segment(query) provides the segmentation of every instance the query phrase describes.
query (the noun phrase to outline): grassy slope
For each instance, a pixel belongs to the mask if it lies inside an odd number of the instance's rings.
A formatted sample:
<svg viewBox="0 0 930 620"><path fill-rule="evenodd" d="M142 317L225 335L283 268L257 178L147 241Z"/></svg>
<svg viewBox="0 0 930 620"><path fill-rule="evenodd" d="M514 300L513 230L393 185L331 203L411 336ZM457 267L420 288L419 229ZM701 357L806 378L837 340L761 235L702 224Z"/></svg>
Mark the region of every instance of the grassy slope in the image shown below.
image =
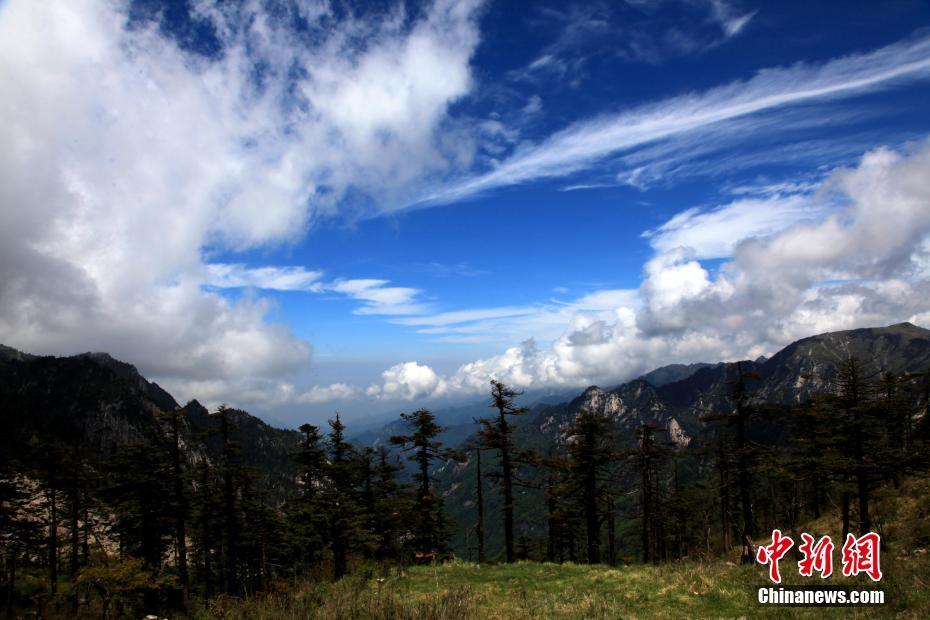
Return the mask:
<svg viewBox="0 0 930 620"><path fill-rule="evenodd" d="M885 607L806 608L762 607L755 602L758 586L769 586L763 566L738 566L721 560L709 563L685 562L655 566L631 565L614 568L573 564L562 565L522 562L512 565L479 565L465 562L391 570L381 581L361 571L337 584L314 583L261 600L248 601L218 600L201 617L288 619L461 619L528 620L598 618L840 618L927 618L930 612L930 520L930 478L913 478L902 483L900 490L887 487L875 494L875 519L890 545L881 554L885 577L879 586L886 593ZM825 585L876 587L865 577L846 579L839 575L839 551L835 551L835 573ZM799 530L818 534L829 533L839 541L837 520L825 517ZM817 584L821 580L800 578L791 558L782 561L782 573L786 584Z"/></svg>
<svg viewBox="0 0 930 620"><path fill-rule="evenodd" d="M719 618L749 617L788 618L851 617L868 618L924 618L930 606L930 561L924 556L904 562L887 562L886 577L880 587L885 590L887 604L880 608L779 608L758 606L755 601L757 587L768 585L760 566L741 567L721 562L710 564L683 563L660 566L635 565L613 569L604 566L560 565L523 562L512 565L479 566L461 562L394 572L381 581L353 578L336 585L314 585L276 600L216 606L213 617L241 618L422 618L527 620L594 618ZM859 585L871 589L868 579L850 580L835 576L828 581L832 585ZM814 583L819 580L803 580L790 570L783 570L787 583Z"/></svg>

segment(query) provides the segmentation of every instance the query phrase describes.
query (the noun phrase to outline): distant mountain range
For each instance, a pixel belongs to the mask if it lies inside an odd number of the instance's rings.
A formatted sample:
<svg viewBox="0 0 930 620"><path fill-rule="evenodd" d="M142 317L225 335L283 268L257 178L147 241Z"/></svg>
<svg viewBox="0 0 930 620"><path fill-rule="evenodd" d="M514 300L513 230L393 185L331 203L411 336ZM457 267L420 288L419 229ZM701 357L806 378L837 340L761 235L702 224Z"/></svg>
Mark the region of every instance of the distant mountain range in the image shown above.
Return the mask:
<svg viewBox="0 0 930 620"><path fill-rule="evenodd" d="M565 433L580 410L602 413L613 419L619 441L630 447L635 445L637 428L645 421L653 422L682 448L706 433L707 425L700 419L710 413L728 413L732 407L728 394L738 369L734 363L675 365L664 367L612 389L591 386L570 401L554 405L536 405L529 414L516 419L515 443L544 455L554 453L566 438ZM794 342L770 358L742 361L744 371L758 376L749 385L759 400L774 405L800 404L832 387L840 363L853 355L863 362L868 373L886 370L896 373L930 370L930 331L907 323L881 328L868 328L822 334ZM453 527L453 549L466 557L471 544L469 537L475 521L475 481L474 458L464 463L448 463L437 471L447 510L458 527ZM517 512L522 516L516 532L537 540L543 538L544 497L539 489L523 488L516 495ZM502 546L497 489L487 480L485 488L486 532L490 556ZM483 464L484 471L491 471L494 465L492 453ZM778 433L778 428L757 428L755 432Z"/></svg>
<svg viewBox="0 0 930 620"><path fill-rule="evenodd" d="M0 422L5 430L0 446L14 455L31 436L57 438L64 442L81 442L88 451L104 456L113 454L120 446L166 432L158 413L180 406L162 387L145 379L134 367L103 353L89 353L63 358L35 356L0 345ZM703 415L728 409L728 383L735 375L735 363L668 365L609 390L594 386L582 391L533 391L521 399L532 411L521 419L517 433L519 444L545 452L556 447L578 411L585 409L606 413L616 421L622 442L633 443L636 426L648 419L665 428L679 445L685 445L704 431ZM930 331L904 322L893 326L822 334L794 342L770 358L743 362L746 369L760 376L753 386L760 398L776 404L796 404L829 388L839 362L853 354L878 369L896 372L930 369ZM274 500L281 501L296 488L297 469L291 457L301 436L297 431L275 428L244 411L232 413L241 446L241 458ZM448 463L436 471L450 512L462 531L470 527L474 486L473 462ZM218 457L219 447L215 433L216 421L201 404L193 400L184 406L187 417L181 433L189 463ZM476 430L472 419L490 414L486 399L477 399L466 405L436 409L439 422L447 428L442 438L449 447L461 446ZM376 429L350 436L357 445L379 445L404 429L399 419ZM488 523L492 546L495 535L495 491L488 486ZM517 502L539 503L530 493ZM462 550L466 541L457 539L456 544Z"/></svg>

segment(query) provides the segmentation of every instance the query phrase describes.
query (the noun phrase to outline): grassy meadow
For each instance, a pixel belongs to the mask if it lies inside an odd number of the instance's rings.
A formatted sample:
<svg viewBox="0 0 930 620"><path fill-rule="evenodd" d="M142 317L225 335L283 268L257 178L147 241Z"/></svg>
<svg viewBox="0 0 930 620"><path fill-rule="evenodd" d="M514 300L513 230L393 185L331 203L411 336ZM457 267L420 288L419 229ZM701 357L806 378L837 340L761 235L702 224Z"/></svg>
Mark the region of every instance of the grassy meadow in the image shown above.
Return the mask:
<svg viewBox="0 0 930 620"><path fill-rule="evenodd" d="M930 537L930 478L916 477L904 480L898 489L887 486L875 496L875 517L889 544L881 556L884 578L877 587L867 577L845 578L840 574L839 551L835 555L834 575L824 585L884 589L886 605L869 607L763 607L756 602L757 588L770 585L765 566L742 566L718 559L707 562L685 561L656 565L628 564L620 566L526 562L480 565L460 560L436 565L384 569L357 567L350 576L339 582L316 582L280 587L276 593L249 600L218 598L194 616L200 619L319 620L546 620L640 618L883 618L924 619L930 617L930 557L925 546ZM819 578L803 578L797 574L795 547L781 563L781 571L785 585L811 585L823 583ZM800 530L841 539L841 525L833 514L805 524Z"/></svg>
<svg viewBox="0 0 930 620"><path fill-rule="evenodd" d="M305 619L466 619L511 620L639 618L810 618L833 617L876 618L926 618L930 607L930 561L925 554L885 560L885 577L880 587L885 590L886 604L881 607L810 608L762 607L755 602L757 587L768 585L761 566L739 566L729 563L681 563L656 566L633 565L617 567L521 562L511 565L482 565L460 562L391 570L382 577L359 574L335 584L310 584L246 603L238 600L218 599L198 615L203 618ZM873 587L867 579L845 579L834 574L828 584ZM785 584L816 583L801 578L783 561Z"/></svg>

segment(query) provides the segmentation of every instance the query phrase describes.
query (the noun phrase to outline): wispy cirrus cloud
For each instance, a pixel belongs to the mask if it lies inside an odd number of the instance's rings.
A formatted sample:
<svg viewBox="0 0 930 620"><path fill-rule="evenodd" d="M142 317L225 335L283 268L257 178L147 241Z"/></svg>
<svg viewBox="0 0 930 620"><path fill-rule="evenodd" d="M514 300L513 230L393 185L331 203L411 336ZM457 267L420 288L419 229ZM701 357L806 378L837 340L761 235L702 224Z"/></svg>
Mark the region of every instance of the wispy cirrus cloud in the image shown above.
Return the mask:
<svg viewBox="0 0 930 620"><path fill-rule="evenodd" d="M837 207L826 199L818 200L805 192L784 195L780 194L766 197L743 198L712 209L691 208L677 214L658 228L643 233L654 250L661 252L667 252L683 247L692 248L694 258L701 259L730 257L739 241L752 237L762 237L776 233L798 223L806 221L819 221Z"/></svg>
<svg viewBox="0 0 930 620"><path fill-rule="evenodd" d="M384 315L400 315L421 314L430 310L429 305L418 300L421 293L419 289L408 287L389 286L390 281L379 279L350 279L348 280L337 280L326 285L326 290L337 292L362 302L361 306L354 311L357 314Z"/></svg>
<svg viewBox="0 0 930 620"><path fill-rule="evenodd" d="M606 158L664 140L672 140L718 124L793 105L827 102L888 88L902 82L930 79L930 37L926 35L887 46L871 52L847 56L819 64L800 63L789 67L764 69L748 80L735 82L700 93L681 96L616 114L580 121L554 134L540 143L520 148L497 166L485 173L451 182L422 197L410 206L450 203L498 188L550 178L564 177L590 167Z"/></svg>
<svg viewBox="0 0 930 620"><path fill-rule="evenodd" d="M732 4L721 0L711 0L710 5L712 19L718 23L726 36L729 38L737 35L741 33L750 21L758 12L757 10L749 11L741 11Z"/></svg>
<svg viewBox="0 0 930 620"><path fill-rule="evenodd" d="M421 300L422 290L410 287L392 286L390 280L370 278L323 280L324 271L309 270L301 266L273 266L251 267L241 264L212 263L205 266L207 274L204 282L206 286L221 289L252 288L261 290L315 293L336 293L362 303L354 312L358 314L385 315L417 315L429 312L432 308Z"/></svg>
<svg viewBox="0 0 930 620"><path fill-rule="evenodd" d="M322 289L320 280L323 275L323 271L308 270L304 267L294 266L277 266L249 267L244 264L211 263L205 266L206 274L204 285L219 288L252 288L281 291L311 291L318 292Z"/></svg>
<svg viewBox="0 0 930 620"><path fill-rule="evenodd" d="M391 319L392 323L415 328L417 333L430 336L438 342L466 344L497 343L503 338L511 341L529 339L551 340L556 337L578 316L614 317L619 308L634 309L640 304L636 289L598 289L575 298L563 299L552 299L535 305L476 308Z"/></svg>
<svg viewBox="0 0 930 620"><path fill-rule="evenodd" d="M538 309L532 305L523 307L505 307L474 309L445 312L430 315L395 319L391 322L401 325L420 327L440 327L493 319L522 316L535 313Z"/></svg>

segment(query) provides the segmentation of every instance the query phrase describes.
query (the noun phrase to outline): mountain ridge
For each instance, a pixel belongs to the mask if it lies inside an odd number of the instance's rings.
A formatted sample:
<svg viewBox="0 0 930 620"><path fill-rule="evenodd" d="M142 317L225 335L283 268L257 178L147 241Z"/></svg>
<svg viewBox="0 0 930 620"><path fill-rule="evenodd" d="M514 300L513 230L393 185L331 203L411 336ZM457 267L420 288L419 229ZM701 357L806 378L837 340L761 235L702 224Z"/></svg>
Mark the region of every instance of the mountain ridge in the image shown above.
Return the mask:
<svg viewBox="0 0 930 620"><path fill-rule="evenodd" d="M166 431L158 413L181 407L171 394L147 379L134 366L97 351L67 357L35 356L0 344L0 417L12 432L4 443L11 449L14 437L22 438L34 434L81 437L89 449L108 456L121 446ZM679 445L686 445L703 432L703 415L728 409L728 382L734 377L736 362L667 365L610 389L592 386L565 402L551 403L569 391L543 391L534 401L521 429L543 445L561 434L582 407L606 414L615 419L627 443L634 435L636 426L647 418L667 430ZM796 404L828 388L838 362L851 353L868 360L878 370L897 372L930 368L930 331L907 322L883 326L822 333L797 340L767 359L741 361L745 370L760 376L753 387L762 399L782 405ZM297 468L291 457L301 436L297 431L277 428L243 410L232 410L244 464L258 472L260 483L280 501L296 488ZM197 400L182 406L187 415L182 428L190 462L217 457L216 420ZM472 418L487 414L487 405L479 401L447 409L454 417L445 438L449 447L459 447L473 435ZM357 445L377 445L404 428L397 421L355 437Z"/></svg>
<svg viewBox="0 0 930 620"><path fill-rule="evenodd" d="M930 331L906 322L885 327L863 328L818 334L792 342L769 358L704 364L680 380L654 385L640 377L610 389L590 386L568 402L534 409L529 415L515 421L515 444L534 448L541 454L553 453L569 439L567 432L579 411L586 410L606 415L613 420L620 447L633 448L636 444L636 429L644 422L653 422L680 450L696 441L698 445L707 441L709 426L704 420L709 414L731 413L733 406L729 394L739 365L745 373L759 377L749 381L749 387L758 400L777 407L795 406L830 389L837 374L837 365L852 354L863 360L866 371L875 374L882 370L898 373L930 370ZM440 468L438 474L449 511L457 525L456 532L468 531L472 524L473 465L470 461L462 465ZM539 540L543 521L539 508L546 503L539 489L524 489L516 500L526 518L518 533ZM493 514L500 504L495 488L489 484L485 491L486 514ZM493 518L485 522L490 547L500 546L499 524ZM760 419L751 432L762 435L777 436L782 430ZM468 541L459 535L452 545L461 555L468 552ZM485 471L493 471L492 462L483 464Z"/></svg>

